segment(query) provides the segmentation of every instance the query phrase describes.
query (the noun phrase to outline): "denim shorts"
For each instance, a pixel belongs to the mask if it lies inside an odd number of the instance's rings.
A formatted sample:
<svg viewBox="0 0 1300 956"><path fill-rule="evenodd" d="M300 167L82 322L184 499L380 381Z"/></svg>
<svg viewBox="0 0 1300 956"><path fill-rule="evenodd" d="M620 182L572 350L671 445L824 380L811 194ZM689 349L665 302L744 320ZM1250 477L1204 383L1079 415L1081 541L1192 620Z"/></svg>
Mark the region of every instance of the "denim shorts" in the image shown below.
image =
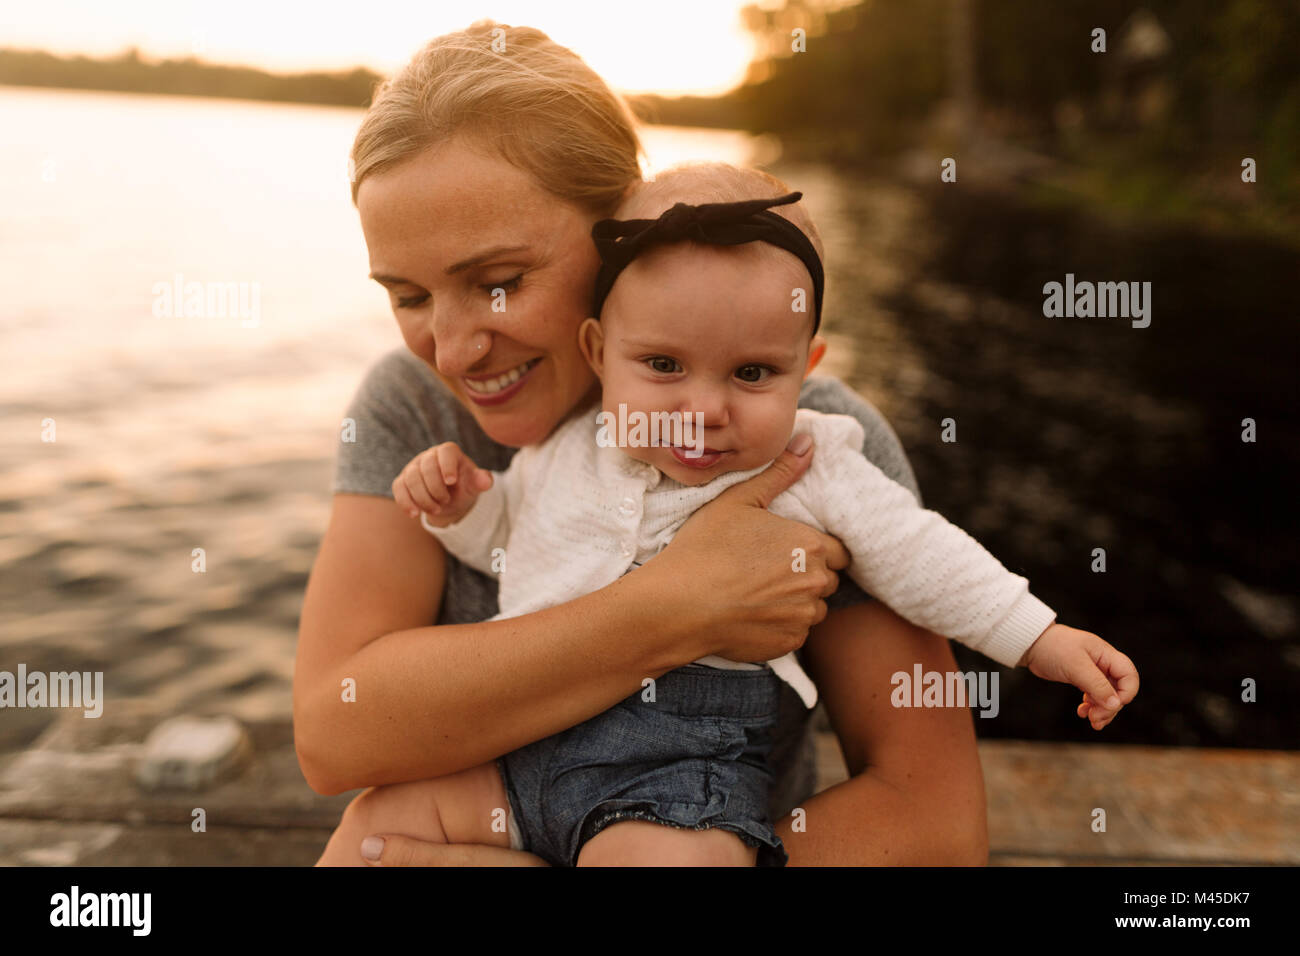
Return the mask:
<svg viewBox="0 0 1300 956"><path fill-rule="evenodd" d="M667 673L655 680L653 702L644 699L650 688L640 690L603 713L569 729L509 753L497 761L509 800L512 846L532 852L555 866L576 865L581 847L607 825L626 820L644 820L687 829L719 828L735 833L746 845L758 848L757 865L784 866L788 858L767 814L772 775L768 762L782 685L772 670L728 670L693 664Z"/></svg>

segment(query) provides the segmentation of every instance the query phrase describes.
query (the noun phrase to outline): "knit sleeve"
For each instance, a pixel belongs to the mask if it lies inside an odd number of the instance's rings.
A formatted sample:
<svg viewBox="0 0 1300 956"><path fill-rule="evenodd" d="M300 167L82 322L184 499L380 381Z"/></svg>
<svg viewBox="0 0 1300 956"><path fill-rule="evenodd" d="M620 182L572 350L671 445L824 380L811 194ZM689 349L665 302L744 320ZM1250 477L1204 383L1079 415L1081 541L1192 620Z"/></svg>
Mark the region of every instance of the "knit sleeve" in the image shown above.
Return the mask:
<svg viewBox="0 0 1300 956"><path fill-rule="evenodd" d="M920 493L905 451L889 424L878 410L838 379L813 374L803 382L799 403L800 407L831 414L847 415L856 418L863 428L862 454L889 476L909 489L921 500ZM825 600L830 610L853 606L872 599L848 575L841 575L838 589Z"/></svg>
<svg viewBox="0 0 1300 956"><path fill-rule="evenodd" d="M1031 644L1055 618L1054 612L1029 592L1028 580L1007 570L973 538L933 511L921 508L910 491L894 481L861 454L862 428L856 420L839 415L815 416L800 411L799 416L810 423L817 450L799 497L830 533L841 540L852 556L848 576L912 623L971 647L1006 666L1014 667Z"/></svg>

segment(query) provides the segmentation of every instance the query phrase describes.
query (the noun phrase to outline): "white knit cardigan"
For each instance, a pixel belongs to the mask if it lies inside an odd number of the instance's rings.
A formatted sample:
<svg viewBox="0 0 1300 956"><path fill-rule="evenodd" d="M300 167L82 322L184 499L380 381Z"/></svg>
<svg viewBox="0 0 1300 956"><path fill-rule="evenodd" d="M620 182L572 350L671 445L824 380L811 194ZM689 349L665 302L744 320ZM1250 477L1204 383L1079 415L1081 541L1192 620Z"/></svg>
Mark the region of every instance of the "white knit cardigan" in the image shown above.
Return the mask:
<svg viewBox="0 0 1300 956"><path fill-rule="evenodd" d="M522 448L458 523L442 530L423 523L455 557L482 572L499 574L499 620L557 605L602 588L660 551L693 512L732 485L761 472L763 467L724 474L701 486L686 486L615 448L598 446L595 406L564 421L544 443ZM840 539L852 557L847 573L858 585L914 624L964 644L1012 668L1055 617L1054 612L1029 592L1027 580L1007 570L975 540L935 512L920 508L911 492L889 478L862 455L863 427L852 417L799 408L792 433L811 433L815 442L808 471L769 505L770 512L805 523ZM768 664L813 707L817 691L792 653ZM753 667L711 657L700 661L714 666ZM796 556L781 557L798 574Z"/></svg>

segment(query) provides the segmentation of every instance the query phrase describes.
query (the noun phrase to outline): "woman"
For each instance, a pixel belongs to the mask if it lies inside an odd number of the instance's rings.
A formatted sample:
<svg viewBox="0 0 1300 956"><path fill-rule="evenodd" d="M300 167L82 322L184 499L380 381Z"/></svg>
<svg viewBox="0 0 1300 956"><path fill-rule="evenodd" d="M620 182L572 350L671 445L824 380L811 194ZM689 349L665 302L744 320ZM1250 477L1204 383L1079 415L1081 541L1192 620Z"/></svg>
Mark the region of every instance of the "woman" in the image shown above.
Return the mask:
<svg viewBox="0 0 1300 956"><path fill-rule="evenodd" d="M710 654L741 660L769 660L802 645L802 664L819 687L852 779L812 797L811 745L804 708L790 693L772 760L777 776L772 809L792 864L980 864L987 860L984 793L970 714L964 709L895 709L888 705L893 672L957 668L945 639L917 629L834 575L848 560L837 540L768 513L763 506L797 479L817 450L788 449L768 470L700 509L662 553L601 591L535 614L495 622L495 582L460 565L389 499L390 485L409 458L440 441L457 441L483 468L504 468L514 448L540 441L597 388L576 344L598 264L589 231L639 178L639 145L627 108L577 57L536 30L485 23L435 40L379 92L356 137L353 188L375 278L388 290L408 351L386 357L372 370L349 411L357 440L342 444L332 514L305 597L295 675L295 742L303 772L313 789L330 794L464 773L466 786L486 786L479 769L500 755L593 717L663 673ZM916 489L898 441L879 415L839 382L807 384L801 405L858 416L867 432L865 454L889 475ZM423 842L387 835L381 862L527 862L526 855L495 847L439 847L437 833ZM364 821L371 789L347 808L353 823ZM806 573L791 574L789 556L796 547L807 553Z"/></svg>

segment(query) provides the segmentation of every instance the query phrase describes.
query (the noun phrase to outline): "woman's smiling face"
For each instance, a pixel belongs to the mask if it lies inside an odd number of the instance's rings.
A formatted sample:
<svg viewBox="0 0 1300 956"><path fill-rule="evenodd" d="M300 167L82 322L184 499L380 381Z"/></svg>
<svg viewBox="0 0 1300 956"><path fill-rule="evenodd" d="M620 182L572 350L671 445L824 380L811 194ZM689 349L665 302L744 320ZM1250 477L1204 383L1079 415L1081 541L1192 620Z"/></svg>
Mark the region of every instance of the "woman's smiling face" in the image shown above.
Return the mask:
<svg viewBox="0 0 1300 956"><path fill-rule="evenodd" d="M491 152L458 137L363 179L356 198L374 279L386 288L404 339L411 352L425 361L495 442L516 447L541 442L578 403L594 396L599 383L579 350L576 331L588 312L599 260L589 233L595 217L543 190L532 177Z"/></svg>

